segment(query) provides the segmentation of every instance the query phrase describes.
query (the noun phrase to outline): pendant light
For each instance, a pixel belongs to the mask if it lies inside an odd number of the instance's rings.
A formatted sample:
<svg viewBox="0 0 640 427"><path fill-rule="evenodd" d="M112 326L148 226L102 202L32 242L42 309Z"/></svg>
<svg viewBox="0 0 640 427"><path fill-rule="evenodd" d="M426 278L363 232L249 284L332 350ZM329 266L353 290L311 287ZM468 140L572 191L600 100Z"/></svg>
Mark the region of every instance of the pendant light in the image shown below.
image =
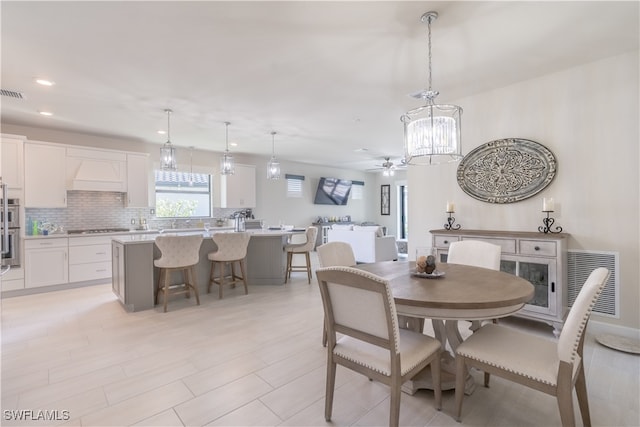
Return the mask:
<svg viewBox="0 0 640 427"><path fill-rule="evenodd" d="M274 139L276 134L275 130L271 132L272 138L272 155L270 160L267 165L267 179L276 180L280 179L280 175L281 173L280 169L280 165L275 156L274 145Z"/></svg>
<svg viewBox="0 0 640 427"><path fill-rule="evenodd" d="M230 124L230 122L225 122L226 130L226 149L221 159L220 169L222 175L233 175L235 171L234 159L233 158L229 151L228 131L228 127Z"/></svg>
<svg viewBox="0 0 640 427"><path fill-rule="evenodd" d="M189 182L189 186L193 187L194 183L193 164L193 153L194 147L192 146L190 146L190 167Z"/></svg>
<svg viewBox="0 0 640 427"><path fill-rule="evenodd" d="M177 169L176 149L172 146L170 138L170 116L173 110L169 109L164 110L167 114L167 140L165 144L161 147L160 152L160 169L164 171L176 171Z"/></svg>
<svg viewBox="0 0 640 427"><path fill-rule="evenodd" d="M433 103L439 92L432 90L432 83L431 24L438 16L437 12L427 12L421 16L421 21L427 24L428 30L428 89L419 92L410 96L425 101L425 105L410 111L402 116L401 120L404 124L404 138L405 160L408 164L436 164L446 162L458 161L462 158L461 141L461 118L462 108L456 105L438 104Z"/></svg>

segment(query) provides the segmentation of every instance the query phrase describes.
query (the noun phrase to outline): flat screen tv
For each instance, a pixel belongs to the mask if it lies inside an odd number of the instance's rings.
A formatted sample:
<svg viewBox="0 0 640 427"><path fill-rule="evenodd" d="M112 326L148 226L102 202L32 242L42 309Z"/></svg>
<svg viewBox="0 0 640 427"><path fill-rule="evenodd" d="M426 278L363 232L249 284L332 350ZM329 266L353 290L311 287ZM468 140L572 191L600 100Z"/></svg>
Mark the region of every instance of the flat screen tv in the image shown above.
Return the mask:
<svg viewBox="0 0 640 427"><path fill-rule="evenodd" d="M351 188L352 181L333 178L328 178L322 177L319 181L315 197L314 204L345 205L347 204L348 199Z"/></svg>

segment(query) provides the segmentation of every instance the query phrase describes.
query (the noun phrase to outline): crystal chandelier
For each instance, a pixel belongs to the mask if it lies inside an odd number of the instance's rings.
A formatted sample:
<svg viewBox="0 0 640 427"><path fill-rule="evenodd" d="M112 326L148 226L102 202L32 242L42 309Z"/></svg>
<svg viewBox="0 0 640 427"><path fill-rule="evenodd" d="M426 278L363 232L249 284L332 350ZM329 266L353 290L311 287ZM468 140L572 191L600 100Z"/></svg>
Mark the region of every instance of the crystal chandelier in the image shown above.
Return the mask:
<svg viewBox="0 0 640 427"><path fill-rule="evenodd" d="M172 145L170 139L170 115L173 111L170 109L163 110L167 113L167 140L165 144L161 147L160 152L160 169L164 171L176 171L177 167L176 150Z"/></svg>
<svg viewBox="0 0 640 427"><path fill-rule="evenodd" d="M273 131L271 132L272 138L272 155L267 165L267 179L276 180L280 179L280 175L281 173L280 168L280 164L277 160L275 156L274 145L274 138L277 132Z"/></svg>
<svg viewBox="0 0 640 427"><path fill-rule="evenodd" d="M229 152L228 129L229 124L230 126L230 122L225 122L226 130L226 150L221 158L220 169L222 175L233 175L235 171L235 166L233 157Z"/></svg>
<svg viewBox="0 0 640 427"><path fill-rule="evenodd" d="M410 96L425 101L425 105L410 111L402 116L401 120L404 124L404 138L405 160L407 164L435 164L456 161L462 159L461 140L461 118L462 108L455 105L437 104L433 102L440 92L432 90L432 83L431 24L438 16L437 12L427 12L421 16L421 21L427 23L428 31L428 89L415 93Z"/></svg>

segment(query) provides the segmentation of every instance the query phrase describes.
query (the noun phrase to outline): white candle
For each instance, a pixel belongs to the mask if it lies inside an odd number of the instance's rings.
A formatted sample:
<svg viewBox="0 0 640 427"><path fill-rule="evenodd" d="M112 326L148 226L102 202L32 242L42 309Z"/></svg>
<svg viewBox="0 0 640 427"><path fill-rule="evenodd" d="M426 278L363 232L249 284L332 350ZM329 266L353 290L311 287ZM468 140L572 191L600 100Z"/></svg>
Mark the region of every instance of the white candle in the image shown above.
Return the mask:
<svg viewBox="0 0 640 427"><path fill-rule="evenodd" d="M447 213L451 212L451 213L455 212L455 207L454 203L447 201L446 206L446 211Z"/></svg>
<svg viewBox="0 0 640 427"><path fill-rule="evenodd" d="M545 212L549 212L554 211L554 202L553 198L543 198L543 211Z"/></svg>

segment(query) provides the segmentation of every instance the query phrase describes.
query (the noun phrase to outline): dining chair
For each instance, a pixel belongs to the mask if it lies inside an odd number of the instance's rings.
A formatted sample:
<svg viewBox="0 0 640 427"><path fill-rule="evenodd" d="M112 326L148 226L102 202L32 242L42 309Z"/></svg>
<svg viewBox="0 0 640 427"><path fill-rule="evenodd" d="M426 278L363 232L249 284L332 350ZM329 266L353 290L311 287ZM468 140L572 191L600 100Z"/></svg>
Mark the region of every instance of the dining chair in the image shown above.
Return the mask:
<svg viewBox="0 0 640 427"><path fill-rule="evenodd" d="M335 241L333 242L329 242L317 247L316 250L318 257L320 267L343 266L355 266L356 264L355 255L350 244L346 242ZM327 334L326 323L323 327L322 344L325 348L327 344Z"/></svg>
<svg viewBox="0 0 640 427"><path fill-rule="evenodd" d="M500 270L501 246L478 240L463 240L452 242L449 247L447 257L447 263L461 264L491 269L496 270Z"/></svg>
<svg viewBox="0 0 640 427"><path fill-rule="evenodd" d="M223 232L213 234L212 239L217 246L217 250L208 254L208 258L211 262L210 276L207 291L209 294L212 283L218 285L219 289L219 298L223 300L223 286L228 285L235 287L236 283L242 282L244 286L245 294L248 294L247 279L245 265L245 259L250 238L250 234L246 232ZM235 265L238 264L240 271L240 275L236 272ZM216 277L216 265L220 274ZM229 275L225 270L229 265Z"/></svg>
<svg viewBox="0 0 640 427"><path fill-rule="evenodd" d="M198 287L196 281L194 270L194 266L199 262L199 252L203 237L199 235L175 236L177 235L160 235L155 239L155 243L161 253L161 258L154 260L154 265L159 268L158 282L155 300L156 305L158 302L159 294L162 293L163 297L164 312L167 312L167 302L169 294L176 294L185 293L186 297L190 297L190 292L193 291L196 298L197 305L200 305ZM175 271L181 271L183 278L183 284L171 285L171 273Z"/></svg>
<svg viewBox="0 0 640 427"><path fill-rule="evenodd" d="M307 271L308 283L311 283L312 274L310 256L310 252L314 249L316 241L318 229L314 226L311 226L306 229L306 241L303 243L287 243L284 248L287 254L287 259L285 279L285 284L289 278L290 280L291 272L298 271ZM303 254L305 257L305 265L293 265L293 257L298 254Z"/></svg>
<svg viewBox="0 0 640 427"><path fill-rule="evenodd" d="M399 328L395 304L388 281L370 273L351 267L340 266L317 269L316 274L319 283L326 320L328 338L325 407L325 418L327 422L331 421L337 364L390 386L390 407L389 426L398 426L399 422L401 390L401 385L430 364L434 389L435 404L437 409L441 409L440 362L441 345L439 341L421 333Z"/></svg>
<svg viewBox="0 0 640 427"><path fill-rule="evenodd" d="M587 427L591 425L588 402L583 357L584 334L592 310L609 277L609 270L601 267L593 270L582 287L569 312L559 337L557 341L504 326L492 324L486 324L459 345L456 351L456 388L455 392L456 418L460 422L464 389L464 373L467 367L474 367L485 371L485 387L489 386L489 374L493 374L556 397L563 426L575 426L572 392L575 387L583 424Z"/></svg>

